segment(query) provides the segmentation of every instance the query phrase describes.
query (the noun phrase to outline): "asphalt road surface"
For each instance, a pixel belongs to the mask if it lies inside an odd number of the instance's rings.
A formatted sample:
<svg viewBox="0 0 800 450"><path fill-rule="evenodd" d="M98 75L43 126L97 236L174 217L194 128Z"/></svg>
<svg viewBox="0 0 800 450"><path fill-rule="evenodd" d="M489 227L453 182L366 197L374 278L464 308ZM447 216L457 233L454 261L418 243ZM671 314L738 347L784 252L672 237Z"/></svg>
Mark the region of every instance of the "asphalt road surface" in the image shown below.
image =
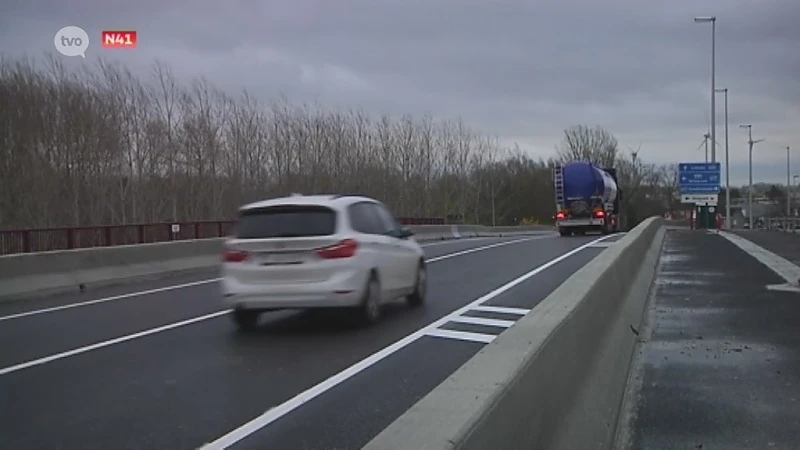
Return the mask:
<svg viewBox="0 0 800 450"><path fill-rule="evenodd" d="M643 344L636 359L624 416L624 443L617 448L638 449L725 449L797 449L800 442L800 300L799 293L768 290L767 286L785 283L775 272L722 236L695 231L674 231L666 235L648 315L649 325L642 330ZM749 239L769 233L747 232L740 234Z"/></svg>
<svg viewBox="0 0 800 450"><path fill-rule="evenodd" d="M214 272L104 289L86 293L0 304L0 449L196 449L205 445L211 449L358 449L452 373L492 339L534 307L571 274L604 250L603 243L591 244L602 236L562 238L548 234L508 238L486 238L441 242L425 246L429 264L429 298L426 307L412 310L401 301L388 305L382 321L371 328L356 327L343 314L280 312L265 315L261 329L252 334L237 333L218 294ZM609 236L603 242L614 242L620 236Z"/></svg>
<svg viewBox="0 0 800 450"><path fill-rule="evenodd" d="M796 265L800 266L800 232L789 233L780 231L740 230L735 230L736 234L790 261Z"/></svg>

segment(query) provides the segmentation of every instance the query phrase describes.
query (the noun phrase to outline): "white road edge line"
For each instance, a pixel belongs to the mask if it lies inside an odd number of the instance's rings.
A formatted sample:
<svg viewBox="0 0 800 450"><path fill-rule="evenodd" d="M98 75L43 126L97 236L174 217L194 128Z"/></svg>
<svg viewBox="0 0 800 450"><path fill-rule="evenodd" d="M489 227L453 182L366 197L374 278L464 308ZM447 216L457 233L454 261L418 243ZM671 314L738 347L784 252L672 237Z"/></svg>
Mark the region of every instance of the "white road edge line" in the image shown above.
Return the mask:
<svg viewBox="0 0 800 450"><path fill-rule="evenodd" d="M470 311L477 311L499 313L511 314L524 315L528 314L531 310L526 308L506 307L492 306L484 305L473 307Z"/></svg>
<svg viewBox="0 0 800 450"><path fill-rule="evenodd" d="M0 369L0 376L28 368L79 354L131 340L206 320L218 317L230 313L229 309L220 311L155 328L150 329L108 340L41 358L12 366L7 367Z"/></svg>
<svg viewBox="0 0 800 450"><path fill-rule="evenodd" d="M494 335L481 333L469 332L455 330L437 329L426 332L425 336L442 338L474 342L484 343L489 344L498 336Z"/></svg>
<svg viewBox="0 0 800 450"><path fill-rule="evenodd" d="M0 369L0 376L35 366L105 347L139 338L191 324L215 318L231 312L230 308L220 311L146 330L95 343L87 346L81 347L29 361ZM526 241L531 239L523 239L521 240L509 241L473 249L469 253L483 249L487 249L518 242ZM458 252L449 255L445 255L436 259L437 261L457 256L464 254L464 252Z"/></svg>
<svg viewBox="0 0 800 450"><path fill-rule="evenodd" d="M53 307L18 313L0 317L0 322L15 319L52 312L104 303L129 298L180 289L207 284L219 281L221 278L213 278L199 281L140 291L118 295L92 300Z"/></svg>
<svg viewBox="0 0 800 450"><path fill-rule="evenodd" d="M469 316L462 316L451 318L451 322L467 324L479 325L495 327L508 328L514 325L515 321Z"/></svg>
<svg viewBox="0 0 800 450"><path fill-rule="evenodd" d="M288 414L299 407L407 346L456 317L504 293L554 265L578 253L594 244L610 237L604 236L574 249L541 265L534 269L476 299L470 303L456 310L392 344L382 349L351 366L287 400L283 403L268 410L264 413L212 442L202 447L203 450L210 450L225 449Z"/></svg>
<svg viewBox="0 0 800 450"><path fill-rule="evenodd" d="M12 314L0 317L0 322L53 312L82 307L130 298L192 287L216 282L221 280L221 278L209 279L135 292L123 294L81 302ZM525 241L542 239L553 236L547 236L539 236L507 241L469 249L428 259L425 261L431 263L470 253Z"/></svg>
<svg viewBox="0 0 800 450"><path fill-rule="evenodd" d="M753 257L776 274L784 279L788 284L797 286L800 282L800 267L788 260L762 247L747 239L736 234L721 231L717 233Z"/></svg>
<svg viewBox="0 0 800 450"><path fill-rule="evenodd" d="M479 236L481 237L463 238L455 239L453 238L430 242L423 241L420 244L421 247L430 247L461 242L480 241L491 239L501 239L503 238L492 236Z"/></svg>
<svg viewBox="0 0 800 450"><path fill-rule="evenodd" d="M551 238L551 236L546 236L542 237L534 237L505 241L502 242L464 250L436 257L425 259L427 264L433 263L451 258L468 254L493 248L500 247L517 243L543 239L547 238Z"/></svg>

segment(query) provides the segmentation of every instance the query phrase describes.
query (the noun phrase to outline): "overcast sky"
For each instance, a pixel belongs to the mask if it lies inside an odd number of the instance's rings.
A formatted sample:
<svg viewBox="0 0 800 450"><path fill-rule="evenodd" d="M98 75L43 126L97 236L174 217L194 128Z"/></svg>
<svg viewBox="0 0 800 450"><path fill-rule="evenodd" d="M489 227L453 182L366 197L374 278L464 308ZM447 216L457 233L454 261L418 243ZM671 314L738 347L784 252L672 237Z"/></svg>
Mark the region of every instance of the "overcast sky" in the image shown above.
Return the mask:
<svg viewBox="0 0 800 450"><path fill-rule="evenodd" d="M703 161L704 151L698 148L710 126L711 25L693 23L694 15L716 15L717 87L729 87L731 178L736 184L747 181L747 135L738 124L753 123L754 138L767 138L755 147L755 181L786 182L786 145L793 147L792 172L800 175L800 0L674 0L666 2L635 0L424 0L265 0L259 1L155 0L4 0L0 6L0 40L5 55L38 55L54 49L53 36L63 25L84 27L92 40L86 58L71 58L70 64L91 63L96 56L121 60L137 73L148 74L155 57L167 61L181 78L202 75L233 94L244 87L265 100L284 93L290 100L315 102L332 107L355 107L374 114L428 114L445 119L460 116L474 128L520 146L536 156L552 155L564 128L574 124L602 125L618 137L622 150L641 148L640 156L651 163ZM108 50L98 45L101 29L137 29L140 45L134 50ZM724 161L724 96L717 95L718 159Z"/></svg>

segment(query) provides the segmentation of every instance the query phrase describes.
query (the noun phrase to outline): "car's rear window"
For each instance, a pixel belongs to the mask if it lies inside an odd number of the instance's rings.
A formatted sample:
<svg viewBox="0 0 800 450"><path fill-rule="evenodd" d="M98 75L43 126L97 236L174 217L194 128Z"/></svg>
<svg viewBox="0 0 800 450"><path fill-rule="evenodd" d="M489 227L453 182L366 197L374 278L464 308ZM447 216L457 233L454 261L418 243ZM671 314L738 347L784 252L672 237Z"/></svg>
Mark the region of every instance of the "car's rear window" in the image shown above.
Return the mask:
<svg viewBox="0 0 800 450"><path fill-rule="evenodd" d="M333 235L336 230L336 211L323 206L305 205L287 205L247 210L241 213L234 230L235 237L239 239L253 239L287 237L304 237Z"/></svg>

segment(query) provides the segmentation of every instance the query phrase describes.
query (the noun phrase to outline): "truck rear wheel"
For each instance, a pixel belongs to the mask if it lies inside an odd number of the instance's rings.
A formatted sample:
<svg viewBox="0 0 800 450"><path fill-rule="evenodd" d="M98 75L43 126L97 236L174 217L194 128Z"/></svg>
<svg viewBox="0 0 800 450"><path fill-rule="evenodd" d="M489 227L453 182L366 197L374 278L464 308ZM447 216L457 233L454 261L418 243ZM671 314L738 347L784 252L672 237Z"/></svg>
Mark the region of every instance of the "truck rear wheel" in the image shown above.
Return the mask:
<svg viewBox="0 0 800 450"><path fill-rule="evenodd" d="M567 229L561 228L559 228L559 232L560 236L564 237L568 237L571 236L572 232Z"/></svg>

